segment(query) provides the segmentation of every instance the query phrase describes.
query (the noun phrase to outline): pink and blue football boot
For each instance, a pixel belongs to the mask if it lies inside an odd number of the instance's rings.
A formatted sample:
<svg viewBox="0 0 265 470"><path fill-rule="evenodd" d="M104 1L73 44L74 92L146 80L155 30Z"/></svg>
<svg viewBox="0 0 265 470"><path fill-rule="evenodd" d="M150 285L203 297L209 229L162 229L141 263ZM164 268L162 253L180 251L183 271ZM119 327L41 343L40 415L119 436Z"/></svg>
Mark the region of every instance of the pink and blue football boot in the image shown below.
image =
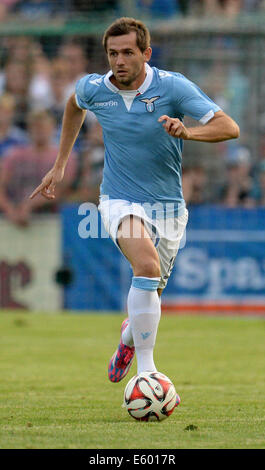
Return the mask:
<svg viewBox="0 0 265 470"><path fill-rule="evenodd" d="M118 382L122 380L127 374L132 364L135 352L135 346L130 347L122 343L122 334L128 325L130 319L126 318L122 323L121 328L121 335L120 342L117 349L110 360L108 368L108 372L109 380L113 382Z"/></svg>

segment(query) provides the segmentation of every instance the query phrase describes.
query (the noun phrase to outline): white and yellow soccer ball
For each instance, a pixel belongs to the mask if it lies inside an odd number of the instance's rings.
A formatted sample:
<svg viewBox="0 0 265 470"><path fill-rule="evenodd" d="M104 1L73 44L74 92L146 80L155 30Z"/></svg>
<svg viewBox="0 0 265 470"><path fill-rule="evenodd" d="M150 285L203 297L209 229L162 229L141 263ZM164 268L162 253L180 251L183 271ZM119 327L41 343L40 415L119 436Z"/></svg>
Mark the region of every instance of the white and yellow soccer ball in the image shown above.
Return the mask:
<svg viewBox="0 0 265 470"><path fill-rule="evenodd" d="M173 412L175 408L180 402L180 398L175 389L174 385L168 377L159 372L143 372L138 375L135 375L127 384L124 391L124 396L123 407L125 407L130 415L137 420L142 421L161 421L170 416Z"/></svg>

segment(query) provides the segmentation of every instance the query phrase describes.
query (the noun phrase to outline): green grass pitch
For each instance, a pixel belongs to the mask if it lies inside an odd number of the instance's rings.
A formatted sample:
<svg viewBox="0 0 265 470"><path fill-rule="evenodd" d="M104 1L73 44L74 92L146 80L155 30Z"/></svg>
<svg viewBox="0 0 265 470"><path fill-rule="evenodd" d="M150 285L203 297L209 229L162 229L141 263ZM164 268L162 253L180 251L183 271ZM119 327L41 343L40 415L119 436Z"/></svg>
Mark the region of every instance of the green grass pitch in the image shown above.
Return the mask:
<svg viewBox="0 0 265 470"><path fill-rule="evenodd" d="M265 343L264 339L265 327L264 319L256 318L193 316L162 316L159 328L155 353L156 368L171 378L181 398L181 404L168 419L160 423L140 423L131 418L121 406L124 388L127 382L136 372L136 364L133 365L127 377L118 384L111 384L107 378L107 363L119 341L119 329L123 316L110 314L32 314L5 311L0 313L0 449L70 449L232 449L265 448L265 410L264 403Z"/></svg>

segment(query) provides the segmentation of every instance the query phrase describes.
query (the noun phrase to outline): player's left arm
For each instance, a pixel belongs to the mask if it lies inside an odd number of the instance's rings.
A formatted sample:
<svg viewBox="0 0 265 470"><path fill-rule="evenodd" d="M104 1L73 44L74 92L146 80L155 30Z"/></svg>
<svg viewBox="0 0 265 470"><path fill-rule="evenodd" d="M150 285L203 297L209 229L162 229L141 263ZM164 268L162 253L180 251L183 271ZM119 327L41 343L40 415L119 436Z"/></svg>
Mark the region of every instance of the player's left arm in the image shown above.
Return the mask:
<svg viewBox="0 0 265 470"><path fill-rule="evenodd" d="M190 140L206 142L218 142L238 138L240 134L240 130L238 125L232 118L219 109L214 115L206 124L193 127L186 127L180 119L176 118L172 118L166 115L161 115L157 122L164 122L163 126L166 132L170 135L177 138L181 138L185 140Z"/></svg>

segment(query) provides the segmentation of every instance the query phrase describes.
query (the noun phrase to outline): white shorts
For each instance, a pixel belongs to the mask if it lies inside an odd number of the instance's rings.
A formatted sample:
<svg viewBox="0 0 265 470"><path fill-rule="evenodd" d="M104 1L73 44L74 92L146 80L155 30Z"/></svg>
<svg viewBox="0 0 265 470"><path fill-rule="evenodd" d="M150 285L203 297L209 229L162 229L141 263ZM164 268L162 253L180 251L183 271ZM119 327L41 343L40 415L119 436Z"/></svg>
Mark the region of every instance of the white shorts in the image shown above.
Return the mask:
<svg viewBox="0 0 265 470"><path fill-rule="evenodd" d="M120 251L121 251L117 240L117 233L121 221L130 215L140 218L143 222L147 231L157 250L160 262L161 276L159 288L164 289L166 285L173 268L175 259L178 252L181 240L184 234L188 219L188 212L186 207L180 217L172 217L165 219L150 219L141 204L136 203L132 203L128 201L119 199L108 199L106 200L101 200L98 209L101 215L104 226L106 230Z"/></svg>

